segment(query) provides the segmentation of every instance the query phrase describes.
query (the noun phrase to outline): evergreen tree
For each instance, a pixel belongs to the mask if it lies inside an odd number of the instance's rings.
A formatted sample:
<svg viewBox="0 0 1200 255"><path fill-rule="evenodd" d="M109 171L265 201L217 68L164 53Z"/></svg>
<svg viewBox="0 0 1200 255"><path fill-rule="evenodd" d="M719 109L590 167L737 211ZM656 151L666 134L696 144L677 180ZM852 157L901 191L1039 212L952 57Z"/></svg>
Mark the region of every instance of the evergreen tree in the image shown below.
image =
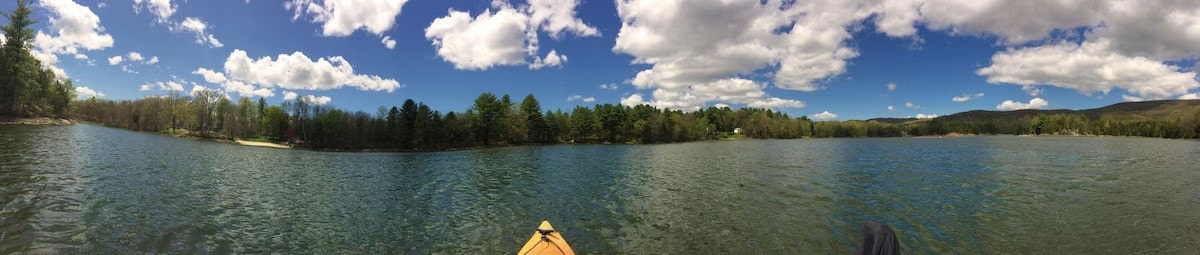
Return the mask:
<svg viewBox="0 0 1200 255"><path fill-rule="evenodd" d="M37 22L30 17L33 11L28 5L28 0L16 0L16 8L12 11L2 15L7 18L8 24L2 28L6 39L0 57L0 112L7 113L27 114L26 104L35 96L32 92L37 84L35 83L36 77L39 73L39 64L29 51L30 43L34 36L32 26Z"/></svg>
<svg viewBox="0 0 1200 255"><path fill-rule="evenodd" d="M551 142L547 135L547 130L545 118L541 112L540 104L533 94L528 94L523 100L520 107L521 115L525 116L526 127L528 131L527 136L530 141L541 143L546 143Z"/></svg>
<svg viewBox="0 0 1200 255"><path fill-rule="evenodd" d="M498 100L494 94L488 93L483 93L476 99L472 110L475 114L471 115L471 123L475 130L477 139L485 146L491 145L500 130L501 120L504 116L505 107L500 100Z"/></svg>

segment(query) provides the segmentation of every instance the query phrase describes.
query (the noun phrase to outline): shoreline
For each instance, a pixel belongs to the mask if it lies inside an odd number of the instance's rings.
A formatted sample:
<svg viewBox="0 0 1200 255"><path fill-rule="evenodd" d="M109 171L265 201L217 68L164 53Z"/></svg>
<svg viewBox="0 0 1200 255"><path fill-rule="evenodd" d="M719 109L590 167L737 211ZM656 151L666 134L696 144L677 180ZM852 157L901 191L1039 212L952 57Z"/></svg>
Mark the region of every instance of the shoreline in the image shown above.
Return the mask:
<svg viewBox="0 0 1200 255"><path fill-rule="evenodd" d="M80 122L69 119L63 118L39 117L24 117L3 115L5 116L0 116L0 125L72 125L80 123Z"/></svg>
<svg viewBox="0 0 1200 255"><path fill-rule="evenodd" d="M234 139L234 143L240 145L256 147L261 147L281 149L292 149L292 147L286 145L274 143L264 142L257 142L238 139Z"/></svg>

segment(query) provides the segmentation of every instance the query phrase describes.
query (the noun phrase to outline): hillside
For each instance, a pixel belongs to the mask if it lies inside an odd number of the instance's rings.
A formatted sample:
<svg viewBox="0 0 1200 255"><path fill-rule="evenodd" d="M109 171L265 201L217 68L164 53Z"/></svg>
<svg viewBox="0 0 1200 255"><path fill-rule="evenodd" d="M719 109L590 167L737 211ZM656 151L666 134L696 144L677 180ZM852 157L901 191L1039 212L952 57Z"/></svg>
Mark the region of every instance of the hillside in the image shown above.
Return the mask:
<svg viewBox="0 0 1200 255"><path fill-rule="evenodd" d="M1200 111L1200 100L1162 100L1158 101L1126 102L1093 109L1077 110L1056 109L1052 110L1035 110L997 111L977 110L958 113L936 118L940 121L974 121L997 120L1012 120L1028 116L1062 114L1081 114L1092 120L1125 121L1167 120L1186 119L1194 118L1195 114Z"/></svg>

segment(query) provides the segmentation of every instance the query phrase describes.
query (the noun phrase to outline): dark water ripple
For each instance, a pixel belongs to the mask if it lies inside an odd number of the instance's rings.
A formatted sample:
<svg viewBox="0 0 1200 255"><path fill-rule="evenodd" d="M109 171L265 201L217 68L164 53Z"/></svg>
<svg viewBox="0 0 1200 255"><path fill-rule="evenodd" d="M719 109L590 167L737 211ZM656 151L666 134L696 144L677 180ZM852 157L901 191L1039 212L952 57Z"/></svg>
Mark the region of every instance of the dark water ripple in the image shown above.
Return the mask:
<svg viewBox="0 0 1200 255"><path fill-rule="evenodd" d="M423 153L335 153L254 148L178 139L86 125L66 127L0 127L0 254L49 253L132 254L148 253L415 254L494 254L515 252L540 220L550 219L580 253L687 254L846 254L854 248L858 225L865 219L879 219L895 227L905 250L916 253L987 254L1049 253L1058 254L1192 253L1200 249L1200 142L1134 138L980 137L956 139L835 139L715 142L660 145L586 145L506 148L471 151Z"/></svg>

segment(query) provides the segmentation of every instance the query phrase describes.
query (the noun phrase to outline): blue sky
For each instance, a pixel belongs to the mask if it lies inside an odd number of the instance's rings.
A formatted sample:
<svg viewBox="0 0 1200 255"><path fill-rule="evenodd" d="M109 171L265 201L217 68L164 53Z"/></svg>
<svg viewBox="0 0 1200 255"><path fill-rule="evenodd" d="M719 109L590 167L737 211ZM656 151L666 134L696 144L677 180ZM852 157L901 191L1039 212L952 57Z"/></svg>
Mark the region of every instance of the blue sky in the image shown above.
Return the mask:
<svg viewBox="0 0 1200 255"><path fill-rule="evenodd" d="M226 91L233 97L265 97L274 104L293 95L347 109L374 112L376 107L398 105L410 97L443 111L464 111L480 92L507 93L518 99L531 92L540 98L544 110L602 103L648 104L685 110L716 105L769 107L793 114L835 119L944 115L968 110L1090 108L1126 101L1197 97L1196 59L1200 54L1200 4L1186 1L1131 5L1118 1L1099 1L1093 6L1077 6L1071 1L1017 1L999 5L988 1L897 0L884 4L850 1L654 1L644 0L584 1L572 0L488 1L383 0L197 1L143 0L106 1L34 0L38 29L46 35L35 46L38 57L82 86L109 99L135 99L180 90L184 95L198 86ZM0 9L12 10L14 1L3 1ZM384 36L396 43L390 49L383 42Z"/></svg>

